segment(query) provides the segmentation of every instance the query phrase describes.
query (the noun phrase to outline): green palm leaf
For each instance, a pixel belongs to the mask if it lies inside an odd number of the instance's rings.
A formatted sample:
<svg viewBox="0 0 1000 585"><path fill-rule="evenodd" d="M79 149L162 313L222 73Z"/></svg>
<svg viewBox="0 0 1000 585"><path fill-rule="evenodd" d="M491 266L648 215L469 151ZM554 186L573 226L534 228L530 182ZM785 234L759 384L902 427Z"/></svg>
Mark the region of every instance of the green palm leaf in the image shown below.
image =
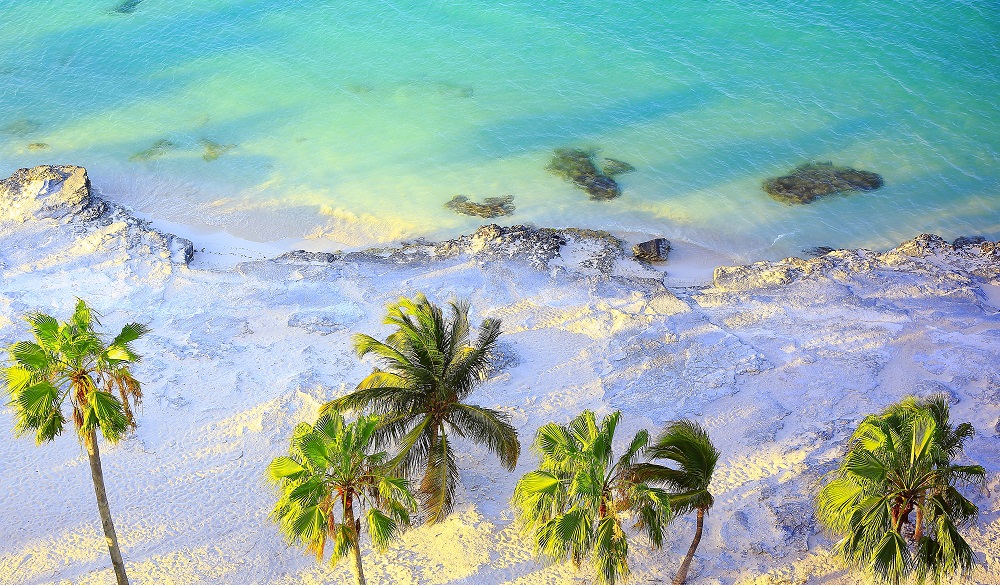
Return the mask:
<svg viewBox="0 0 1000 585"><path fill-rule="evenodd" d="M930 576L937 582L946 575L971 569L976 558L955 527L974 520L979 510L956 489L955 484L981 485L985 470L976 465L952 465L952 459L961 455L961 445L974 432L964 423L955 427L950 424L947 399L941 395L927 399L907 398L885 409L882 413L866 417L852 436L843 460L817 494L818 518L828 529L842 537L838 549L848 563L871 574L880 583L900 584L914 576L920 582Z"/></svg>
<svg viewBox="0 0 1000 585"><path fill-rule="evenodd" d="M108 346L95 327L100 325L96 312L91 310L83 300L78 299L70 320L61 323L51 316L40 312L31 313L26 318L34 341L20 340L8 348L10 365L3 369L4 390L10 397L15 420L15 433L21 435L33 430L38 443L50 441L61 434L69 417L63 412L66 401L80 440L86 449L105 536L118 583L127 583L127 577L108 503L97 439L98 431L110 442L117 442L135 425L131 408L141 400L141 384L130 374L129 365L139 361L139 356L129 344L146 332L145 327L130 323Z"/></svg>
<svg viewBox="0 0 1000 585"><path fill-rule="evenodd" d="M513 469L521 450L516 434L506 413L463 403L465 399L490 372L493 348L500 333L500 321L487 319L482 323L475 341L470 345L469 304L464 302L451 303L447 314L420 294L412 299L402 299L388 306L385 323L397 327L383 342L363 333L353 336L354 349L360 357L373 356L377 367L349 394L325 404L321 412L366 412L380 415L381 426L375 433L376 444L383 448L398 442L398 451L387 464L400 473L409 476L424 468L421 491L428 522L439 521L451 508L458 476L446 430L484 446L498 457L505 468Z"/></svg>
<svg viewBox="0 0 1000 585"><path fill-rule="evenodd" d="M339 412L331 410L321 415L313 425L302 423L296 426L290 441L288 456L274 457L265 474L277 487L278 497L270 516L290 542L301 544L321 561L325 553L327 541L332 541L330 563L337 564L347 553L353 553L361 581L360 529L362 516L373 546L383 552L409 522L409 514L416 506L407 480L392 475L384 452L375 450L374 435L380 421L377 416L361 417L348 425Z"/></svg>
<svg viewBox="0 0 1000 585"><path fill-rule="evenodd" d="M588 557L598 582L611 585L628 576L628 534L621 525L624 517L638 517L636 524L648 537L653 548L662 546L664 528L672 517L669 499L665 492L647 484L644 475L637 470L640 466L657 467L646 463L638 464L634 461L644 454L648 443L648 433L641 431L634 436L623 453L616 460L613 449L614 435L620 421L620 412L612 413L599 422L593 412L585 411L565 425L550 423L538 429L532 449L541 456L538 469L525 474L517 483L512 500L522 529L534 536L536 554L552 562L568 560L578 565Z"/></svg>

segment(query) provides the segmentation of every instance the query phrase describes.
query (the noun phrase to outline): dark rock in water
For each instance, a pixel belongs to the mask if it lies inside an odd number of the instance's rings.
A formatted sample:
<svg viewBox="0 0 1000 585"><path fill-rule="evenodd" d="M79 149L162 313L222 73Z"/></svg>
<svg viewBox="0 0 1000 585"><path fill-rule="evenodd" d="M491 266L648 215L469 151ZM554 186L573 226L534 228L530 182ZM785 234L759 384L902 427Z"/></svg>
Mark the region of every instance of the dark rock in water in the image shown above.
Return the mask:
<svg viewBox="0 0 1000 585"><path fill-rule="evenodd" d="M671 245L669 241L663 238L657 238L652 240L644 242L634 245L632 249L634 257L637 259L650 262L661 262L666 260L671 249Z"/></svg>
<svg viewBox="0 0 1000 585"><path fill-rule="evenodd" d="M871 191L882 187L884 183L882 177L875 173L846 167L836 167L830 162L824 163L809 163L799 166L789 175L769 178L763 182L762 189L777 201L794 204L809 203L820 197L836 193L855 191Z"/></svg>
<svg viewBox="0 0 1000 585"><path fill-rule="evenodd" d="M8 124L0 128L0 134L6 134L18 137L23 137L36 131L41 127L41 123L28 119L21 119Z"/></svg>
<svg viewBox="0 0 1000 585"><path fill-rule="evenodd" d="M546 170L566 180L574 181L581 176L597 176L601 174L593 163L594 152L580 149L566 148L560 148L555 150Z"/></svg>
<svg viewBox="0 0 1000 585"><path fill-rule="evenodd" d="M590 194L591 199L600 200L614 199L620 195L620 189L617 183L607 174L598 169L594 162L595 152L580 149L566 148L555 149L549 164L546 168L550 172L564 179L573 183ZM614 161L613 169L622 172L623 166L631 166L619 161Z"/></svg>
<svg viewBox="0 0 1000 585"><path fill-rule="evenodd" d="M487 197L482 204L469 200L466 196L461 195L457 195L445 204L445 207L450 209L460 214L488 218L510 215L515 211L515 207L513 203L514 198L511 194L503 197Z"/></svg>
<svg viewBox="0 0 1000 585"><path fill-rule="evenodd" d="M212 162L230 150L231 150L237 146L234 144L224 145L208 139L200 139L199 143L205 150L202 158L207 162Z"/></svg>
<svg viewBox="0 0 1000 585"><path fill-rule="evenodd" d="M623 161L609 158L604 158L603 160L602 169L604 174L610 177L631 172L635 170L633 166Z"/></svg>
<svg viewBox="0 0 1000 585"><path fill-rule="evenodd" d="M125 0L114 8L113 12L121 14L130 14L134 13L143 0Z"/></svg>
<svg viewBox="0 0 1000 585"><path fill-rule="evenodd" d="M980 246L984 243L988 242L987 238L980 236L962 236L957 238L953 242L953 246L956 248L961 248L973 246Z"/></svg>
<svg viewBox="0 0 1000 585"><path fill-rule="evenodd" d="M804 254L810 257L820 257L835 251L836 249L831 247L825 246L819 246L810 248L803 250Z"/></svg>
<svg viewBox="0 0 1000 585"><path fill-rule="evenodd" d="M617 183L611 177L603 176L583 176L574 180L575 184L589 193L592 200L608 200L616 198L620 195L620 189Z"/></svg>
<svg viewBox="0 0 1000 585"><path fill-rule="evenodd" d="M34 151L47 150L50 148L49 144L40 142L38 143L32 143L27 146L29 151Z"/></svg>
<svg viewBox="0 0 1000 585"><path fill-rule="evenodd" d="M165 139L157 140L150 148L134 154L129 157L129 160L135 162L142 162L152 160L163 156L177 147L174 143Z"/></svg>

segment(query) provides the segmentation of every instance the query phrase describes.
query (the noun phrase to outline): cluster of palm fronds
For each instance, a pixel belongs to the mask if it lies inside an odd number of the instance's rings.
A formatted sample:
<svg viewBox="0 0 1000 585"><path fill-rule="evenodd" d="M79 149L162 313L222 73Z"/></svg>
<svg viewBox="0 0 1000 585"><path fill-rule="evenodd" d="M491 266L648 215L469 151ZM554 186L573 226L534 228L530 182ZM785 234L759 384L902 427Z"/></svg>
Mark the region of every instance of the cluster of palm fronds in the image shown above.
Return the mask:
<svg viewBox="0 0 1000 585"><path fill-rule="evenodd" d="M972 570L976 560L974 552L958 531L958 527L970 524L978 514L978 508L956 489L963 485L985 485L985 471L982 466L954 464L966 441L974 435L974 428L968 422L954 426L950 423L947 397L934 396L923 400L909 398L863 420L852 436L844 459L818 494L818 518L832 531L844 537L837 546L847 562L882 582L897 584L912 578L923 583L929 576L937 584L944 575Z"/></svg>
<svg viewBox="0 0 1000 585"><path fill-rule="evenodd" d="M291 542L324 559L328 550L333 563L352 553L357 584L365 583L361 560L362 527L376 549L385 550L409 523L419 507L426 523L440 522L452 511L459 477L454 449L456 437L484 446L510 472L517 466L521 445L508 413L465 403L476 387L494 372L500 321L486 318L473 339L466 303L450 303L446 312L420 295L390 305L385 322L397 329L383 341L361 334L353 336L358 357L375 356L378 366L351 393L325 404L316 423L296 426L287 456L275 457L266 471L280 493L270 516ZM704 518L714 501L709 489L719 454L704 428L690 420L670 421L655 439L641 429L616 457L613 440L622 415L615 411L599 421L593 412L585 411L566 424L550 423L538 429L533 445L540 465L517 482L512 501L521 527L534 542L537 555L551 562L589 563L599 584L610 585L628 578L629 535L640 534L653 549L664 545L667 525L679 515L696 512L696 534L673 582L683 585L703 533ZM958 531L973 522L979 510L958 488L985 484L984 467L955 463L975 429L969 424L951 425L947 398L907 399L863 420L851 438L844 458L817 495L818 518L841 539L837 551L874 581L894 585L970 571L976 563L975 553ZM141 386L129 369L141 359L131 345L149 331L144 325L130 323L108 342L97 330L97 315L81 300L67 323L38 312L26 317L34 339L9 346L10 363L2 373L19 434L33 432L38 443L52 440L65 429L65 402L88 454L101 516L118 584L128 584L107 501L96 433L115 443L136 427L132 408L142 399ZM343 413L354 411L358 417L348 424Z"/></svg>

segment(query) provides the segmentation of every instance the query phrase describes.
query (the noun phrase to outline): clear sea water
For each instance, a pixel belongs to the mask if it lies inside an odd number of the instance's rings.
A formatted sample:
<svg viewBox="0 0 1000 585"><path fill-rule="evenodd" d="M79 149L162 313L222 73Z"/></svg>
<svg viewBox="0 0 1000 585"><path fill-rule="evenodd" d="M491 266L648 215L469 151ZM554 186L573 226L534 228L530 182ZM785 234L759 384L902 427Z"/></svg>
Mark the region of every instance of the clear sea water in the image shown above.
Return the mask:
<svg viewBox="0 0 1000 585"><path fill-rule="evenodd" d="M500 222L585 227L663 235L751 259L782 257L815 245L885 248L922 232L1000 237L1000 5L996 0L741 0L574 0L135 0L118 13L119 0L0 0L0 174L46 162L84 165L102 192L150 216L195 225L224 227L233 234L264 242L285 237L317 237L316 247L356 246L420 236L438 238L470 231L485 220L456 215L442 206L457 193L472 199L513 194L517 211ZM765 196L759 183L807 161L826 161L879 172L887 185L877 192L828 198L806 206L786 206ZM591 148L634 165L637 171L619 177L624 195L612 201L590 201L585 193L544 170L552 149L567 146Z"/></svg>

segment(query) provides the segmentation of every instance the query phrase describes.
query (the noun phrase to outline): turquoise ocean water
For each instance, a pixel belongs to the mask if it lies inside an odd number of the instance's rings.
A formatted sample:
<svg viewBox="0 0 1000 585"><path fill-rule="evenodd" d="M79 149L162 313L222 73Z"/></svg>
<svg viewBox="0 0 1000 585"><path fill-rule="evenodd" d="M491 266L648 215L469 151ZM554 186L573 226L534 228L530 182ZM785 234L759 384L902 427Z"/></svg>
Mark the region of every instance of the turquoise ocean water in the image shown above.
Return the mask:
<svg viewBox="0 0 1000 585"><path fill-rule="evenodd" d="M442 204L458 193L476 199L513 194L517 211L502 222L657 233L727 252L740 259L778 258L814 245L886 247L927 230L948 237L972 233L1000 237L1000 6L996 0L646 1L446 0L144 0L140 1L0 0L0 174L41 163L83 164L104 193L156 218L225 228L236 235L264 241L287 237L317 237L316 247L356 246L418 236L437 238L470 231L483 220L455 215ZM772 201L760 189L761 181L812 159L876 171L886 178L883 190L792 207ZM551 150L565 145L592 148L637 167L620 179L624 195L613 201L589 201L585 193L545 171Z"/></svg>

